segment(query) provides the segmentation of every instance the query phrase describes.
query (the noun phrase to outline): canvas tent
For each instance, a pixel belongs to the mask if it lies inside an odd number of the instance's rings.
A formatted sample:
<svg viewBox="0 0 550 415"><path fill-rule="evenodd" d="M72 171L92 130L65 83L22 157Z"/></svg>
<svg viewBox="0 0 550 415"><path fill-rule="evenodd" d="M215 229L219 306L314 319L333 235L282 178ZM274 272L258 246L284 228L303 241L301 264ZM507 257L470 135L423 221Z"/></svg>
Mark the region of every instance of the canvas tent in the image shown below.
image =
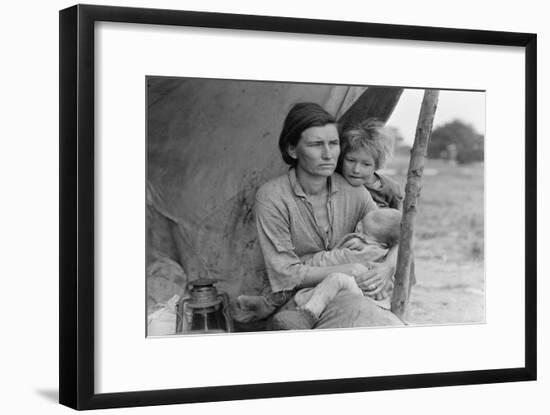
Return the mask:
<svg viewBox="0 0 550 415"><path fill-rule="evenodd" d="M217 287L232 296L259 293L268 288L262 257L257 242L253 211L255 193L259 185L287 170L278 150L278 137L285 117L292 105L298 102L316 102L342 121L365 119L371 115L387 121L403 90L391 87L366 87L286 83L155 77L147 77L147 280L148 310L177 294L183 294L187 282L204 276L218 279Z"/></svg>

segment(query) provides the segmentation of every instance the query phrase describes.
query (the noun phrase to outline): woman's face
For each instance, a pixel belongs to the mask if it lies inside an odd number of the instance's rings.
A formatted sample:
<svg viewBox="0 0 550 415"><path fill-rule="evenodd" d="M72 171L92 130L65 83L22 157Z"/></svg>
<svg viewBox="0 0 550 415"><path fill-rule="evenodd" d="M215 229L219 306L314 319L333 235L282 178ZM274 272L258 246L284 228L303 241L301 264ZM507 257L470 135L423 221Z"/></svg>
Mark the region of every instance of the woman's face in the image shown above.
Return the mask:
<svg viewBox="0 0 550 415"><path fill-rule="evenodd" d="M352 186L358 186L371 183L374 181L375 164L375 160L368 150L364 148L361 148L357 150L348 152L343 158L342 167L342 174Z"/></svg>
<svg viewBox="0 0 550 415"><path fill-rule="evenodd" d="M337 129L335 124L328 124L321 127L311 127L303 131L299 140L296 146L290 146L287 153L293 158L297 160L297 169L307 173L313 176L318 176L329 177L334 173L340 152L339 138Z"/></svg>

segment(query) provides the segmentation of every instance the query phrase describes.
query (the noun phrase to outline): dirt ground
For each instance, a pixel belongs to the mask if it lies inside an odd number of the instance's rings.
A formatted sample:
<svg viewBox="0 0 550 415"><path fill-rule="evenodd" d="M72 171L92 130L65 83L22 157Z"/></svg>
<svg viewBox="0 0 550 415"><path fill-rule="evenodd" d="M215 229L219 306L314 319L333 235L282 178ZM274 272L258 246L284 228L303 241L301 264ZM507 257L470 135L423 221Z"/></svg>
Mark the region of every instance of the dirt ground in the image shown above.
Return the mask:
<svg viewBox="0 0 550 415"><path fill-rule="evenodd" d="M480 163L463 166L436 160L427 160L415 227L415 257L417 283L412 291L407 321L412 324L480 323L485 321L484 232L484 164ZM388 167L388 172L404 185L408 163L407 157L397 157Z"/></svg>

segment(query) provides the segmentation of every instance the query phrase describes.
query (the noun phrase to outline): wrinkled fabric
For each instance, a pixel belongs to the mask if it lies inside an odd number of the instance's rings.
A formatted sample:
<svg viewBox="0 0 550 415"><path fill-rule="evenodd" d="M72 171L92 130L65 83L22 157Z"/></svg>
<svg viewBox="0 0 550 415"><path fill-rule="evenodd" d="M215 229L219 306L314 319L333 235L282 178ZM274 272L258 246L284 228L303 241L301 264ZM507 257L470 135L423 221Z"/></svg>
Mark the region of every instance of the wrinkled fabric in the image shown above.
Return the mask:
<svg viewBox="0 0 550 415"><path fill-rule="evenodd" d="M147 180L146 192L147 214L147 267L162 256L179 263L189 282L203 276L218 279L217 287L234 299L241 294L258 294L271 291L257 239L253 208L256 191L261 184L286 172L278 147L278 138L286 115L291 107L298 102L315 102L340 119L360 119L372 117L387 121L402 91L400 88L310 84L148 76L146 80ZM157 284L151 284L147 294L153 299L160 298L156 290Z"/></svg>
<svg viewBox="0 0 550 415"><path fill-rule="evenodd" d="M379 307L370 297L366 297L360 294L346 290L341 290L327 306L313 326L312 329L344 328L386 326L403 326L404 324L397 316L390 311ZM273 330L309 329L302 318L294 321L290 321L289 314L284 313L280 319L277 312L271 319L268 324L267 329ZM294 298L281 308L281 311L299 309Z"/></svg>
<svg viewBox="0 0 550 415"><path fill-rule="evenodd" d="M334 249L327 251L320 251L304 262L308 265L320 267L345 264L358 263L368 266L370 262L379 262L383 261L388 252L388 248L384 245L373 241L366 238L364 234L360 233L353 233L344 236L337 244ZM361 239L364 245L360 250L345 248L341 247L352 238L357 238Z"/></svg>
<svg viewBox="0 0 550 415"><path fill-rule="evenodd" d="M246 323L264 319L272 315L277 309L281 307L294 297L297 290L292 290L273 292L263 295L239 295L236 300L231 302L232 314L234 320L240 323Z"/></svg>
<svg viewBox="0 0 550 415"><path fill-rule="evenodd" d="M258 246L253 209L256 190L261 184L287 171L278 148L278 139L285 117L292 105L298 102L316 102L339 118L367 88L329 85L293 84L287 83L155 77L147 77L147 209L161 217L148 217L147 252L158 251L179 263L190 281L204 276L218 279L217 288L233 297L243 293L259 293L269 289L262 256Z"/></svg>
<svg viewBox="0 0 550 415"><path fill-rule="evenodd" d="M378 206L384 208L391 208L400 210L403 202L403 194L399 184L391 178L376 172L374 174L379 180L380 186L375 188L366 184L364 185L370 193L373 199Z"/></svg>
<svg viewBox="0 0 550 415"><path fill-rule="evenodd" d="M335 328L369 327L382 326L403 326L404 324L397 316L390 311L380 307L376 303L372 298L364 296L348 291L342 291L337 294L334 300L330 302L325 310L321 315L314 329Z"/></svg>
<svg viewBox="0 0 550 415"><path fill-rule="evenodd" d="M150 263L146 270L147 280L148 306L151 311L156 304L163 303L167 301L175 295L182 296L184 295L187 282L187 278L181 267L177 262L165 257L161 257Z"/></svg>

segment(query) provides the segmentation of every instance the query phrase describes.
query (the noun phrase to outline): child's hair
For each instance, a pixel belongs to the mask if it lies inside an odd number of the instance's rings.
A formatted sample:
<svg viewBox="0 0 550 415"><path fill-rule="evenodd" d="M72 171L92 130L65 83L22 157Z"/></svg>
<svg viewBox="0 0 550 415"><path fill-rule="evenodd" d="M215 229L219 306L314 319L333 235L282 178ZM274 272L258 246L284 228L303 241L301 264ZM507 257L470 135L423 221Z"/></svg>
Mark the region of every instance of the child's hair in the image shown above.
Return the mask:
<svg viewBox="0 0 550 415"><path fill-rule="evenodd" d="M400 235L400 227L402 215L399 210L390 208L383 208L371 211L365 216L364 222L366 234L371 236L378 242L385 244L389 247L396 245L399 241Z"/></svg>
<svg viewBox="0 0 550 415"><path fill-rule="evenodd" d="M341 128L340 139L341 151L337 171L341 173L341 170L343 158L347 153L361 149L366 149L374 158L376 170L382 168L385 164L393 155L393 146L394 138L389 129L385 127L383 122L375 118L369 118L360 122L352 122L345 125Z"/></svg>

